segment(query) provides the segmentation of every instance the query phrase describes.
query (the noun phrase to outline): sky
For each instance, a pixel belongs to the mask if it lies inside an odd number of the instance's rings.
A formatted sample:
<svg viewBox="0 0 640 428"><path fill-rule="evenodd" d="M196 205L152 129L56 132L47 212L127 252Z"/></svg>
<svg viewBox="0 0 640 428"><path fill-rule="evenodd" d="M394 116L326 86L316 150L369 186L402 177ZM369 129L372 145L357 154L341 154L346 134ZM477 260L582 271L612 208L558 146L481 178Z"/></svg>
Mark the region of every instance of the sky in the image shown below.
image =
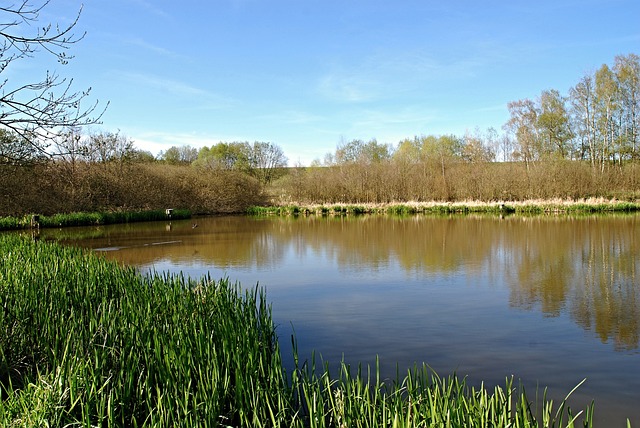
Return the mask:
<svg viewBox="0 0 640 428"><path fill-rule="evenodd" d="M565 95L581 78L605 64L612 65L616 55L640 54L640 0L486 0L206 0L84 0L52 0L40 15L40 22L67 23L82 9L75 33L87 35L68 52L76 57L63 66L42 52L4 75L42 76L46 69L72 79L74 90L91 88L90 99L110 105L93 131L119 131L134 141L136 147L156 154L172 146L189 145L198 148L231 141L268 141L282 148L291 165L306 165L333 152L340 143L356 139L396 145L401 139L422 135L463 134L492 127L500 132L508 117L508 102L538 96L545 89L556 89Z"/></svg>

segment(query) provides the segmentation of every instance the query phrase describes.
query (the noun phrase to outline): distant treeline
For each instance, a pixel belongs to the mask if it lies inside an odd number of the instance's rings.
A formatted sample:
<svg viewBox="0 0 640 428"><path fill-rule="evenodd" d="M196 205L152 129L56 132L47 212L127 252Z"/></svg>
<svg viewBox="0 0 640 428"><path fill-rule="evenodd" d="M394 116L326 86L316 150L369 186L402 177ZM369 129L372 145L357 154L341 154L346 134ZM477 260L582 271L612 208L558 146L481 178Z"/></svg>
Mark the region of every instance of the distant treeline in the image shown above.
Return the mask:
<svg viewBox="0 0 640 428"><path fill-rule="evenodd" d="M640 200L640 56L630 54L615 57L613 66L603 65L593 73L585 76L565 96L555 89L543 91L536 100L524 99L508 103L510 117L500 133L493 128L468 132L464 135L424 135L407 138L395 144L358 140L340 142L334 152L314 161L311 166L287 168L287 159L280 146L269 142L220 142L209 147L173 146L157 155L136 148L133 141L119 133L103 132L86 135L74 128L56 138L45 153L36 151L13 133L0 129L0 215L138 209L184 208L196 213L244 212L249 206L271 203L377 203L411 201L450 201L454 200L509 201L556 198L573 199L596 197Z"/></svg>

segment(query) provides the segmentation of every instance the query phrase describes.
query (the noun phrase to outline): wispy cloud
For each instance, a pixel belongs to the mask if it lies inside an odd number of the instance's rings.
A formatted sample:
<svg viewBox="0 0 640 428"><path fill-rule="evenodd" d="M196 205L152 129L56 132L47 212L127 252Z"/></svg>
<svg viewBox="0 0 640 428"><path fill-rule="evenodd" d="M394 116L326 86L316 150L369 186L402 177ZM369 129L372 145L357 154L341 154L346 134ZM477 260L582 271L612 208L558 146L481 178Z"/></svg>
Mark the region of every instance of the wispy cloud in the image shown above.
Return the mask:
<svg viewBox="0 0 640 428"><path fill-rule="evenodd" d="M390 99L413 92L421 91L426 85L472 79L481 74L486 66L508 60L508 55L502 54L500 49L492 43L475 41L472 46L465 48L459 54L452 53L442 59L425 49L417 49L398 52L383 51L372 54L358 62L351 60L331 65L326 73L318 78L316 86L318 92L322 97L332 100L350 103L361 103L383 99Z"/></svg>
<svg viewBox="0 0 640 428"><path fill-rule="evenodd" d="M320 79L318 85L318 91L323 97L339 101L352 102L354 103L368 101L377 98L379 89L380 82L357 73L358 72L334 72L327 74Z"/></svg>
<svg viewBox="0 0 640 428"><path fill-rule="evenodd" d="M405 133L415 133L424 128L429 124L437 120L440 115L437 110L426 108L422 106L408 106L398 110L375 110L371 109L360 111L353 115L352 120L352 129L357 133L361 133L374 132L377 136L388 131L395 132L399 130Z"/></svg>
<svg viewBox="0 0 640 428"><path fill-rule="evenodd" d="M137 47L170 59L177 60L186 60L185 56L179 53L170 50L160 46L150 43L140 38L129 38L122 41L131 46Z"/></svg>
<svg viewBox="0 0 640 428"><path fill-rule="evenodd" d="M311 113L301 110L285 110L283 111L259 116L260 119L284 124L301 125L312 124L324 121L328 118L324 116Z"/></svg>
<svg viewBox="0 0 640 428"><path fill-rule="evenodd" d="M170 17L170 15L152 3L146 0L133 0L133 4L134 3L138 5L147 11L152 13L158 16L165 17Z"/></svg>
<svg viewBox="0 0 640 428"><path fill-rule="evenodd" d="M177 96L190 98L201 101L197 104L202 105L202 101L206 101L208 106L215 106L221 108L235 102L230 99L211 92L205 89L200 88L178 80L166 78L151 74L130 72L126 71L119 71L112 74L117 78L136 85L150 87L157 90Z"/></svg>

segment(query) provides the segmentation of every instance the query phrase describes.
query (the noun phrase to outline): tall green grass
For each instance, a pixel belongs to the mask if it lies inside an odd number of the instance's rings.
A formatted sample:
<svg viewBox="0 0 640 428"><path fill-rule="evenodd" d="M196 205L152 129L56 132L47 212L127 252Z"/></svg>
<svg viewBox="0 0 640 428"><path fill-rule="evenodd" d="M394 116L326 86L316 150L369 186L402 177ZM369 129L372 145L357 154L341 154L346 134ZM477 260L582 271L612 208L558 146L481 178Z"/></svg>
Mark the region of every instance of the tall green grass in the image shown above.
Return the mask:
<svg viewBox="0 0 640 428"><path fill-rule="evenodd" d="M92 225L100 225L126 223L146 221L152 221L167 220L169 218L164 210L148 210L146 211L129 211L107 212L83 213L62 213L49 216L38 216L38 225L43 228L52 227L87 226ZM16 230L30 228L32 224L33 215L18 217L0 217L0 230ZM191 212L187 210L173 210L170 218L174 220L191 218Z"/></svg>
<svg viewBox="0 0 640 428"><path fill-rule="evenodd" d="M227 281L214 282L209 278L193 281L180 276L141 277L135 271L73 249L42 242L30 242L14 236L0 237L0 295L3 309L0 313L0 378L2 401L0 408L0 427L77 424L84 426L253 426L257 422L281 417L277 412L291 414L284 400L287 390L270 311L262 292L255 290L244 292Z"/></svg>
<svg viewBox="0 0 640 428"><path fill-rule="evenodd" d="M334 377L325 363L316 367L315 358L300 363L293 339L295 366L289 374L284 369L274 326L264 293L258 287L247 291L227 280L214 281L207 277L195 281L180 275L144 275L75 248L8 235L0 237L0 420L1 427L67 426L94 427L450 427L574 427L574 418L564 401L554 410L552 401L545 398L539 407L529 401L523 390L508 380L503 388L470 388L458 376L439 377L426 366L417 367L392 381L381 379L379 367L353 370L344 362ZM591 426L592 406L584 413L584 426Z"/></svg>

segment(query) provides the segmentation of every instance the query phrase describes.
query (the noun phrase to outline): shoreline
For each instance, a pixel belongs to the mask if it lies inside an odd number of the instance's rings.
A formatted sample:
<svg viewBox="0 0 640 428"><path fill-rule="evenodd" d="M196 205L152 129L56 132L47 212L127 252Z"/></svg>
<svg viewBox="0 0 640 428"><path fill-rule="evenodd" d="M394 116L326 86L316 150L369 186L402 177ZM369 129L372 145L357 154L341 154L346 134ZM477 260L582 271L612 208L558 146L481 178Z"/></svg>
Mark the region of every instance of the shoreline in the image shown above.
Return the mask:
<svg viewBox="0 0 640 428"><path fill-rule="evenodd" d="M640 200L634 202L600 198L568 200L559 199L514 201L435 201L421 202L417 201L378 203L318 203L310 204L290 202L264 206L252 206L243 212L231 213L240 215L263 216L334 215L332 216L373 214L384 215L446 214L469 214L518 215L628 213L640 211ZM164 210L141 210L90 213L82 212L53 214L49 217L31 213L18 217L0 217L0 231L20 230L113 224L121 224L144 221L160 221L186 219L193 217L189 210L172 209L170 215ZM220 215L220 213L202 213L198 215Z"/></svg>
<svg viewBox="0 0 640 428"><path fill-rule="evenodd" d="M302 204L294 203L278 204L271 206L255 206L248 209L246 214L255 215L332 215L387 214L398 215L421 214L457 214L480 213L501 215L508 214L521 214L532 215L541 214L596 213L633 212L640 211L640 201L634 202L596 198L569 200L553 199L543 200L509 201L466 201L452 202L438 201L420 202L416 201L402 202L393 202L381 204L359 203Z"/></svg>

